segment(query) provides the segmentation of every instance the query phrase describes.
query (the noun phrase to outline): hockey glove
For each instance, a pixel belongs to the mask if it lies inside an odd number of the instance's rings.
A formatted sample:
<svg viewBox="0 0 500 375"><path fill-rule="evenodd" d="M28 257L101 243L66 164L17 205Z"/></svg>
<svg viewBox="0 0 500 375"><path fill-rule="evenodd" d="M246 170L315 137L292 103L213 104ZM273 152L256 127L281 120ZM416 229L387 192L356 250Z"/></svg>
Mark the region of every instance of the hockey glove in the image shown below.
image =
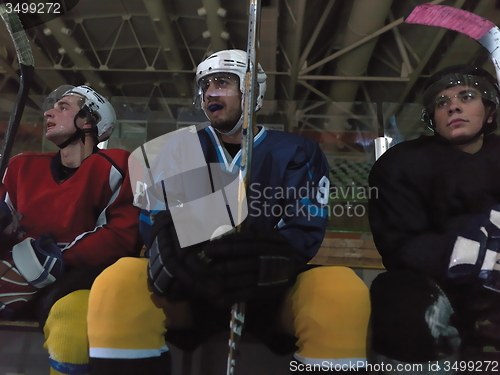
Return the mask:
<svg viewBox="0 0 500 375"><path fill-rule="evenodd" d="M29 237L24 240L13 247L12 252L12 256L16 267L27 282L39 289L44 287L52 283L64 273L64 265L61 250L57 244L53 236L49 234L45 234L36 239Z"/></svg>
<svg viewBox="0 0 500 375"><path fill-rule="evenodd" d="M204 244L198 244L185 248L181 248L175 229L171 213L167 211L162 211L155 216L151 234L154 239L149 250L148 278L154 293L165 296L170 302L187 300L190 296L189 292L176 276L179 269L183 267L183 259L187 254L191 252L199 254L203 250Z"/></svg>
<svg viewBox="0 0 500 375"><path fill-rule="evenodd" d="M492 208L488 214L475 216L468 221L464 230L459 233L454 243L447 274L448 278L457 283L473 283L480 279L484 286L492 289L496 289L500 291L500 281L498 273L500 269L496 263L498 258L500 241L500 204Z"/></svg>
<svg viewBox="0 0 500 375"><path fill-rule="evenodd" d="M275 231L253 230L246 232L229 234L208 242L202 254L189 254L185 259L185 267L179 273L179 277L186 286L193 294L211 301L218 306L229 306L236 302L273 296L281 294L295 282L294 259L294 253L286 239Z"/></svg>
<svg viewBox="0 0 500 375"><path fill-rule="evenodd" d="M14 209L9 206L5 201L0 201L0 231L7 235L16 235L20 239L24 235L24 231L20 223L22 219L23 215L18 212Z"/></svg>
<svg viewBox="0 0 500 375"><path fill-rule="evenodd" d="M29 300L33 297L38 290L50 284L63 274L63 264L61 251L52 236L48 235L44 235L35 240L32 238L28 238L16 245L8 255L0 261L0 318L10 318L14 312L24 307Z"/></svg>
<svg viewBox="0 0 500 375"><path fill-rule="evenodd" d="M488 228L488 237L484 259L481 266L479 277L484 287L500 293L500 205L497 205L491 210L489 220L491 224Z"/></svg>

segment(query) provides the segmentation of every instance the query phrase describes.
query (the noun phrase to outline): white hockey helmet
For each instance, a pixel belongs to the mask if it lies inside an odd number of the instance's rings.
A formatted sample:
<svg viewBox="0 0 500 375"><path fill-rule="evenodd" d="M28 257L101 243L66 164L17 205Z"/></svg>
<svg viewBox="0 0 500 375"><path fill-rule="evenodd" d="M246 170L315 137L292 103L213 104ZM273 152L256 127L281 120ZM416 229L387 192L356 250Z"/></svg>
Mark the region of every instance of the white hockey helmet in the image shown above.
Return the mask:
<svg viewBox="0 0 500 375"><path fill-rule="evenodd" d="M84 102L81 109L87 115L91 116L95 121L96 134L99 142L102 142L106 140L111 136L116 119L116 113L111 103L89 86L81 85L83 86L73 87L62 94L61 98L70 95L77 95L83 98Z"/></svg>
<svg viewBox="0 0 500 375"><path fill-rule="evenodd" d="M198 65L196 72L195 83L195 89L194 106L199 109L202 108L203 98L203 91L199 84L201 79L209 75L216 73L231 73L236 74L239 78L239 84L240 90L244 95L244 86L247 62L247 53L242 50L232 49L234 50L222 50L211 55ZM257 111L261 109L266 89L266 80L267 76L259 63L258 63L257 80L259 88L255 111ZM243 97L242 99L242 109L243 107Z"/></svg>

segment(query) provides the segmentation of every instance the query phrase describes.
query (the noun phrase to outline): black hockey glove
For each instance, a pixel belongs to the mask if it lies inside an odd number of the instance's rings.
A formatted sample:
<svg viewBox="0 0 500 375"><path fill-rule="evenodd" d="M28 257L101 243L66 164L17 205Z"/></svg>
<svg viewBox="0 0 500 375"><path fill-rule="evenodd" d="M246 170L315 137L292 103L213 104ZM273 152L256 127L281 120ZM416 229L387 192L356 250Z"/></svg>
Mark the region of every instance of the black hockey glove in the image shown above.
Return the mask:
<svg viewBox="0 0 500 375"><path fill-rule="evenodd" d="M496 205L490 210L488 214L475 216L468 221L466 227L458 234L453 247L447 274L448 278L457 283L472 283L478 280L486 287L500 292L500 268L498 262L500 251L500 205Z"/></svg>
<svg viewBox="0 0 500 375"><path fill-rule="evenodd" d="M185 258L185 268L179 273L179 277L189 290L198 297L208 299L218 306L229 306L236 302L268 297L280 294L295 283L294 258L294 252L286 239L275 231L251 230L247 232L229 234L207 243L202 254L191 254Z"/></svg>
<svg viewBox="0 0 500 375"><path fill-rule="evenodd" d="M204 247L204 244L199 244L184 248L181 248L175 229L174 223L170 211L162 211L155 216L151 234L153 241L149 249L148 279L154 292L165 297L171 302L189 300L190 294L186 288L180 281L176 274L184 267L183 260L189 253L200 254Z"/></svg>
<svg viewBox="0 0 500 375"><path fill-rule="evenodd" d="M219 306L229 306L236 302L280 293L293 284L295 276L293 262L294 253L285 238L275 232L257 231L246 233L233 233L212 241L183 248L180 247L171 215L167 212L161 212L156 216L153 231L154 241L150 249L149 274L150 283L156 293L163 295L172 302L195 298L205 299Z"/></svg>

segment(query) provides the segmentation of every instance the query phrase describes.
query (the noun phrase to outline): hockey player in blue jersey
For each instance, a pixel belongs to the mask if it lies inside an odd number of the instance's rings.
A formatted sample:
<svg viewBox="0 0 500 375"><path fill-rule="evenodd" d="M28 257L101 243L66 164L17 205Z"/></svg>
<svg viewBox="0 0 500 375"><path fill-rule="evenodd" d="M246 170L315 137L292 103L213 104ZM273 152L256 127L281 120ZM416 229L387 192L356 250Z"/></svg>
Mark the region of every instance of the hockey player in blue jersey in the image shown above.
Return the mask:
<svg viewBox="0 0 500 375"><path fill-rule="evenodd" d="M261 126L255 126L252 171L245 205L239 207L237 192L242 119L243 85L246 68L246 52L238 50L225 50L211 55L197 67L195 104L202 108L209 120L205 125L183 129L155 139L133 153L130 163L136 205L141 207L142 234L148 247L148 259L127 258L117 262L102 273L94 283L89 300L88 329L92 374L164 374L169 365L169 351L164 336L182 347L184 338L189 338L189 345L197 345L214 332L228 330L231 304L245 300L247 308L245 329L261 338L271 349L278 353L295 352L289 368L291 373L348 370L362 372L366 362L366 339L370 309L368 289L352 270L344 267L314 267L307 264L319 249L325 233L328 217L329 169L325 156L314 141L294 134L268 130ZM266 75L259 65L257 81L259 88L256 110L261 108L266 88ZM231 229L241 223L245 229L239 233Z"/></svg>

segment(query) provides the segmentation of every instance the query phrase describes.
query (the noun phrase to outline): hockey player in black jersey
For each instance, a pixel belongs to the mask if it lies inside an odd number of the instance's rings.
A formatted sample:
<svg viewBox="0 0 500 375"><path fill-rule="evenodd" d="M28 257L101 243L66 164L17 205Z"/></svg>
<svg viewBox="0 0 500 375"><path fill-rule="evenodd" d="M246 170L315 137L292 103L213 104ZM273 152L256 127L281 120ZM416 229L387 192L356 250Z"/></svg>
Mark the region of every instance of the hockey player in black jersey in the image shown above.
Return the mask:
<svg viewBox="0 0 500 375"><path fill-rule="evenodd" d="M500 281L497 262L500 227L500 178L500 139L494 133L499 102L499 89L495 78L481 68L460 65L447 68L431 76L424 89L422 118L434 134L398 144L390 149L375 163L369 178L370 186L378 189L378 197L370 200L369 211L370 223L376 245L388 271L375 279L371 287L373 342L374 357L379 362L398 364L422 364L416 373L426 374L441 368L442 373L489 371L493 370L457 367L457 361L498 359L500 347ZM485 346L497 354L485 354Z"/></svg>
<svg viewBox="0 0 500 375"><path fill-rule="evenodd" d="M247 230L209 239L216 228L237 224L229 181L236 181L241 155L240 147L242 116L243 81L246 69L246 52L238 50L225 50L211 55L198 66L196 73L196 102L210 119L206 127L190 127L148 142L143 149L133 153L138 165L151 165L133 184L136 194L136 203L141 206L142 233L149 248L149 260L128 258L117 262L102 273L94 284L89 301L89 338L92 374L164 374L168 363L168 341L174 332L177 337L195 339L196 346L212 333L228 329L231 304L246 300L247 311L245 329L259 337L277 353L296 352L288 370L292 373L308 372L313 369L324 371L353 369L360 373L366 365L366 339L370 307L367 287L351 270L344 267L311 267L306 264L317 252L325 235L329 191L328 164L318 145L309 139L293 134L267 130L261 126L255 127L252 173L245 224ZM266 88L264 71L259 69L257 80L259 88L256 111L261 107Z"/></svg>

